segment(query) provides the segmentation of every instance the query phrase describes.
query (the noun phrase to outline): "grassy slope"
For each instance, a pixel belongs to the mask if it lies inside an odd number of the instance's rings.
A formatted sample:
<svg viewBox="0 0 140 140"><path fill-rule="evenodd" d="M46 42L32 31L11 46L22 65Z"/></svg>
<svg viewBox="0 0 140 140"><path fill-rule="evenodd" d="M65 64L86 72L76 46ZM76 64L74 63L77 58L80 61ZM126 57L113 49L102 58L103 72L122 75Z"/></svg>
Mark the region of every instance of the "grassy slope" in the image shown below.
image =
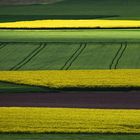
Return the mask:
<svg viewBox="0 0 140 140"><path fill-rule="evenodd" d="M123 68L127 69L140 68L140 63L139 61L140 57L139 55L140 43L128 43L127 47L124 52L124 50L126 43L72 43L68 42L70 43L12 43L4 44L6 43L3 44L7 46L0 45L0 70L69 70L96 69L117 69L115 68L123 69Z"/></svg>
<svg viewBox="0 0 140 140"><path fill-rule="evenodd" d="M52 69L50 70L54 69L57 70L61 69L66 62L72 55L77 49L80 45L81 44L75 43L77 44L69 43L47 43L46 47L37 55L30 61L24 65L24 66L19 69L22 70L29 70L36 69L34 70L45 69Z"/></svg>
<svg viewBox="0 0 140 140"><path fill-rule="evenodd" d="M11 69L24 59L34 51L34 48L35 50L38 46L39 48L39 44L35 43L37 44L33 43L32 44L30 43L22 43L24 44L16 43L17 44L10 43L12 44L7 44L6 47L2 48L0 51L1 55L0 56L0 69L2 70L9 69L7 70Z"/></svg>
<svg viewBox="0 0 140 140"><path fill-rule="evenodd" d="M30 20L37 19L47 19L45 18L54 19L81 19L88 18L86 19L103 18L118 19L140 19L139 12L140 12L139 8L140 2L139 0L113 0L85 0L64 0L64 1L49 5L39 5L19 6L0 6L0 8L1 22L8 21ZM14 14L14 17L10 16Z"/></svg>
<svg viewBox="0 0 140 140"><path fill-rule="evenodd" d="M126 135L122 135L116 134L118 135L112 134L113 135L109 134L108 135L98 134L0 134L1 140L13 140L26 139L35 140L33 139L38 140L47 140L45 139L54 140L71 140L69 139L74 140L94 140L92 139L97 140L138 140L140 139L140 135L130 135L132 134Z"/></svg>
<svg viewBox="0 0 140 140"><path fill-rule="evenodd" d="M121 44L117 43L118 44L112 43L97 43L99 44L94 43L91 43L87 44L85 49L84 50L79 56L73 63L70 67L69 69L99 69L109 69L111 63L118 50L119 49Z"/></svg>
<svg viewBox="0 0 140 140"><path fill-rule="evenodd" d="M123 56L120 61L117 67L118 68L140 68L139 65L140 67L140 61L137 60L140 60L140 53L139 55L140 49L140 44L135 43L133 44L129 43L131 44L128 43L128 47L127 47L125 52L124 52Z"/></svg>
<svg viewBox="0 0 140 140"><path fill-rule="evenodd" d="M22 93L35 92L46 92L47 90L47 89L35 86L21 85L9 83L4 82L0 82L0 93L20 93L18 92Z"/></svg>

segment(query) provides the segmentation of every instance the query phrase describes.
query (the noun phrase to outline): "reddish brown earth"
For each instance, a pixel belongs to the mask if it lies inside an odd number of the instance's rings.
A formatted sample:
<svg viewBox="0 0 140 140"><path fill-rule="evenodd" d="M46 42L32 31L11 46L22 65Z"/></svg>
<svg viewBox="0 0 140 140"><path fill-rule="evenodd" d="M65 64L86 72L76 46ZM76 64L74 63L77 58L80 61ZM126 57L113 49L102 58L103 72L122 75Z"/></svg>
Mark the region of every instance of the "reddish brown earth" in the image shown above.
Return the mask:
<svg viewBox="0 0 140 140"><path fill-rule="evenodd" d="M52 93L12 93L8 94L4 93L5 94L0 94L0 106L3 107L28 107L61 107L80 108L92 108L119 109L140 109L140 91L114 92L100 92L92 91L89 91L85 92L72 92Z"/></svg>

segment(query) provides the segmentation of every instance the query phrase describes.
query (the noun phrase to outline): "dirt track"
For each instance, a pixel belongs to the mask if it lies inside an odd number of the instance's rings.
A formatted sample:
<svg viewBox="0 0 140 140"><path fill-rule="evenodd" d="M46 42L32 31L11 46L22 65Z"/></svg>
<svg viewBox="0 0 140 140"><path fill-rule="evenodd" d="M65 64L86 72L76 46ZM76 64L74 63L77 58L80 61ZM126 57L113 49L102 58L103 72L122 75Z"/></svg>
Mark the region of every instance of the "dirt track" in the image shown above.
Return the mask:
<svg viewBox="0 0 140 140"><path fill-rule="evenodd" d="M140 91L122 92L96 92L91 91L87 92L83 92L79 93L75 92L69 93L71 92L53 93L20 93L12 94L14 93L6 94L0 94L0 105L1 107L5 106L6 107L10 106L10 107L14 106L19 107L69 107L74 108L72 107L79 108L99 108L118 109L140 109Z"/></svg>

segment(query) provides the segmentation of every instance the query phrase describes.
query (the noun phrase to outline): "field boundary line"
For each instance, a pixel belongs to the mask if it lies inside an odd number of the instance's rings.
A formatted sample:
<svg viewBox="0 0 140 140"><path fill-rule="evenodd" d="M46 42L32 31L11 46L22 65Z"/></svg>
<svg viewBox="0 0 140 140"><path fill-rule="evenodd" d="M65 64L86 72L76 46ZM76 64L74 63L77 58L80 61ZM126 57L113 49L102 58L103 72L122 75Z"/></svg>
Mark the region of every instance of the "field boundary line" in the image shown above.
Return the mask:
<svg viewBox="0 0 140 140"><path fill-rule="evenodd" d="M38 47L32 51L29 55L16 65L9 70L18 70L19 69L26 64L34 57L40 52L44 49L47 44L45 43L40 43L39 47Z"/></svg>
<svg viewBox="0 0 140 140"><path fill-rule="evenodd" d="M65 63L62 67L61 70L65 70L64 69L71 60L77 53L81 48L82 47L82 43L80 43L80 47L79 45L78 49L76 49L76 50Z"/></svg>
<svg viewBox="0 0 140 140"><path fill-rule="evenodd" d="M83 46L82 44L78 54L74 57L68 66L67 68L66 66L66 70L67 70L71 67L74 62L80 55L85 49L87 45L87 43L84 43Z"/></svg>
<svg viewBox="0 0 140 140"><path fill-rule="evenodd" d="M18 41L20 42L16 41L3 41L0 43L58 43L58 41L49 41L45 40L47 41L36 41L38 42L34 41L25 41L27 42L23 41ZM90 43L122 43L122 41L117 41L113 42L112 39L110 42L109 40L105 41L94 41L88 40L85 42ZM59 41L59 43L79 43L79 44L83 42L81 41L77 41L79 40L75 41ZM140 43L140 41L126 41L129 43Z"/></svg>
<svg viewBox="0 0 140 140"><path fill-rule="evenodd" d="M110 65L109 68L112 69L114 63L117 58L117 57L122 49L123 45L123 43L121 43L121 45L117 51L117 52L112 60Z"/></svg>
<svg viewBox="0 0 140 140"><path fill-rule="evenodd" d="M67 30L65 29L71 30L75 30L75 29L79 30L83 30L87 29L91 30L89 29L97 29L95 30L102 29L106 30L111 29L109 30L114 29L140 29L139 25L138 27L109 27L111 28L107 27L103 27L97 26L99 27L35 27L37 28L33 27L0 27L0 30L49 30L47 29L54 30L61 30L59 29L63 30Z"/></svg>
<svg viewBox="0 0 140 140"><path fill-rule="evenodd" d="M128 45L126 41L125 44L123 45L125 45L117 61L115 65L115 68L116 70L119 63L120 59L121 59Z"/></svg>

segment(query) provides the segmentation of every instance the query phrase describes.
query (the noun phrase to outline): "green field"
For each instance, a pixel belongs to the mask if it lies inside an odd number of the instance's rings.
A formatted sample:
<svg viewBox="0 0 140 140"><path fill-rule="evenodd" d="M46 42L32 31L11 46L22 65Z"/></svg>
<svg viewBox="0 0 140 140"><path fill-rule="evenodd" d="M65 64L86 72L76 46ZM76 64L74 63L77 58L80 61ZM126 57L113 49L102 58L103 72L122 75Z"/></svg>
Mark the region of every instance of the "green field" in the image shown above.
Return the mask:
<svg viewBox="0 0 140 140"><path fill-rule="evenodd" d="M45 139L50 140L138 140L140 139L140 135L123 135L123 134L121 135L117 134L119 135L111 134L113 135L109 134L106 135L102 134L103 135L95 134L0 134L0 136L1 140L22 140L20 139L29 140L47 140Z"/></svg>
<svg viewBox="0 0 140 140"><path fill-rule="evenodd" d="M46 5L47 4L34 5L22 6L24 5L18 6L5 6L1 5L0 8L0 20L1 22L14 21L33 20L42 19L140 19L139 12L140 14L139 4L140 6L140 1L138 0L97 0L86 0L86 3L85 0L64 0L62 1L57 3Z"/></svg>
<svg viewBox="0 0 140 140"><path fill-rule="evenodd" d="M76 30L72 29L74 30L27 30L1 30L0 33L0 42L35 42L58 42L99 42L140 42L140 30L138 29L115 29L90 29Z"/></svg>
<svg viewBox="0 0 140 140"><path fill-rule="evenodd" d="M50 43L44 42L46 43L3 43L1 44L0 53L0 70L69 70L96 69L131 69L140 68L140 58L139 54L140 48L140 43L125 43L127 42L119 43L115 43L105 42L91 43L85 42L87 43L66 42Z"/></svg>
<svg viewBox="0 0 140 140"><path fill-rule="evenodd" d="M3 82L0 82L0 93L26 93L33 92L31 93L40 92L47 92L47 88L39 87L35 86L23 85L16 84Z"/></svg>
<svg viewBox="0 0 140 140"><path fill-rule="evenodd" d="M74 69L113 69L120 68L118 69L129 68L133 69L136 68L140 68L140 64L139 60L140 58L139 54L140 46L140 30L126 30L121 30L40 30L29 31L25 30L1 30L0 37L0 70L45 70Z"/></svg>

